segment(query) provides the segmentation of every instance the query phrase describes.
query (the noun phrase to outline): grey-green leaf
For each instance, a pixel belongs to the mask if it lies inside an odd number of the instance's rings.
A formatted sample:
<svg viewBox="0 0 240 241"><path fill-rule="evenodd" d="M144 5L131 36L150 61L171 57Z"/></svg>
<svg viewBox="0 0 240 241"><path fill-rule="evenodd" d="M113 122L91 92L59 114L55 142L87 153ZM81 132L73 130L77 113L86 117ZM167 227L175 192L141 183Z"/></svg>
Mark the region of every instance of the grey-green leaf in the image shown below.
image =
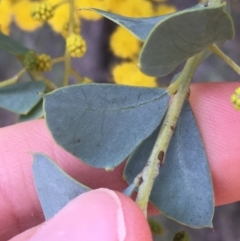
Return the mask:
<svg viewBox="0 0 240 241"><path fill-rule="evenodd" d="M79 195L90 190L91 189L82 184L78 182L67 174L57 165L49 158L42 154L34 154L34 159L32 169L33 169L34 181L35 185L38 195L44 214L46 221L52 217L66 205L70 201Z"/></svg>
<svg viewBox="0 0 240 241"><path fill-rule="evenodd" d="M39 102L42 97L38 94L40 93L44 93L45 89L45 87L44 83L40 81L36 82L29 81L31 82L23 82L1 88L0 89L0 107L19 114L28 114L33 107Z"/></svg>
<svg viewBox="0 0 240 241"><path fill-rule="evenodd" d="M42 104L43 106L43 102L41 99L34 108L33 106L33 109L26 115L20 115L19 120L19 122L23 122L31 120L38 119L42 117L43 117L44 113L43 114L43 109Z"/></svg>
<svg viewBox="0 0 240 241"><path fill-rule="evenodd" d="M145 41L149 34L156 24L157 24L164 20L165 18L176 14L177 13L174 13L153 17L135 18L123 16L104 11L100 9L92 8L85 8L85 10L91 10L96 12L107 18L112 21L121 26L127 29L134 35L142 41ZM199 4L195 6L187 9L198 8L203 8L203 4ZM187 10L182 10L185 11Z"/></svg>
<svg viewBox="0 0 240 241"><path fill-rule="evenodd" d="M214 209L214 200L212 184L209 166L202 141L189 103L187 102L184 107L181 114L167 153L164 166L160 168L160 173L155 182L151 193L150 200L163 214L181 223L194 228L212 227L212 220ZM124 174L130 184L135 177L144 167L149 156L159 131L159 126L148 139L146 139L135 151L130 157L125 168Z"/></svg>
<svg viewBox="0 0 240 241"><path fill-rule="evenodd" d="M45 118L48 126L55 140L59 144L65 149L88 164L97 167L111 169L120 164L142 140L146 138L151 134L161 121L168 106L169 98L166 89L134 87L110 84L85 84L83 85L78 85L61 88L45 96L44 103Z"/></svg>
<svg viewBox="0 0 240 241"><path fill-rule="evenodd" d="M170 73L181 63L198 53L204 50L214 43L228 40L234 38L234 29L232 20L229 14L225 10L225 5L221 5L217 7L203 7L193 8L170 15L154 27L146 40L140 54L139 61L139 68L146 74L152 76L164 76Z"/></svg>
<svg viewBox="0 0 240 241"><path fill-rule="evenodd" d="M23 56L29 51L30 51L29 49L23 46L19 43L11 38L12 37L7 36L0 32L0 48L16 56Z"/></svg>
<svg viewBox="0 0 240 241"><path fill-rule="evenodd" d="M171 14L159 16L146 18L137 18L127 17L112 13L104 11L100 9L92 8L90 8L86 10L91 10L96 12L109 19L119 25L126 28L127 29L134 35L141 40L144 41L154 26L161 21L166 17L170 15Z"/></svg>

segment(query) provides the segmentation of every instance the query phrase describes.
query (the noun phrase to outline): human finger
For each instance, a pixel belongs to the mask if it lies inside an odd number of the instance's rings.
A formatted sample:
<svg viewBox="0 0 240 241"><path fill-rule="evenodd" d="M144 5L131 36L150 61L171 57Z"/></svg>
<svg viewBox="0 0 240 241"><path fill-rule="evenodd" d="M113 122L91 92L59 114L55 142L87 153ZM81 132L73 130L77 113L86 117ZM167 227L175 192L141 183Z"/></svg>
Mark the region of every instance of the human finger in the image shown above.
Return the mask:
<svg viewBox="0 0 240 241"><path fill-rule="evenodd" d="M240 156L239 152L240 148L240 143L239 139L240 135L240 112L235 109L230 101L230 97L234 91L239 85L239 83L206 83L204 84L193 84L191 87L191 91L190 100L200 131L204 144L209 161L211 172L215 196L215 205L222 205L240 200L240 191L239 187L240 181Z"/></svg>
<svg viewBox="0 0 240 241"><path fill-rule="evenodd" d="M27 233L18 236L10 240L13 241L40 241L44 240L59 241L71 240L72 241L84 240L89 241L100 240L109 241L118 240L133 241L137 240L141 241L151 241L152 239L151 231L144 215L140 208L129 198L122 194L111 190L102 188L82 194L70 202L57 214L53 218L46 222L35 230L31 230L31 234Z"/></svg>
<svg viewBox="0 0 240 241"><path fill-rule="evenodd" d="M31 171L32 157L29 152L43 152L55 161L69 174L84 184L93 188L104 187L117 190L121 190L127 185L121 178L124 165L121 165L112 172L108 172L90 167L81 162L58 146L53 140L43 120L40 120L21 124L1 129L0 134L0 149L1 161L0 176L1 180L0 185L0 194L2 197L0 200L0 208L1 212L0 221L1 225L0 240L6 240L11 235L18 233L43 221L43 216L33 183L32 170ZM206 148L212 174L215 194L215 201L217 205L223 204L235 201L240 199L240 195L237 183L239 183L239 157L238 153L240 145L237 139L240 133L239 122L239 112L235 111L228 98L237 86L237 83L225 84L205 84L193 85L190 99L203 139ZM219 141L219 136L222 137Z"/></svg>
<svg viewBox="0 0 240 241"><path fill-rule="evenodd" d="M37 120L0 129L0 205L0 221L1 225L0 230L0 240L4 241L19 233L44 221L43 215L34 185L32 171L32 164L33 158L31 152L37 152L46 154L62 167L61 168L74 178L80 181L84 184L94 189L100 187L106 187L115 190L122 190L126 187L126 183L122 179L123 165L121 165L112 172L107 172L104 170L91 167L81 162L75 157L65 151L54 142L45 124L44 120Z"/></svg>

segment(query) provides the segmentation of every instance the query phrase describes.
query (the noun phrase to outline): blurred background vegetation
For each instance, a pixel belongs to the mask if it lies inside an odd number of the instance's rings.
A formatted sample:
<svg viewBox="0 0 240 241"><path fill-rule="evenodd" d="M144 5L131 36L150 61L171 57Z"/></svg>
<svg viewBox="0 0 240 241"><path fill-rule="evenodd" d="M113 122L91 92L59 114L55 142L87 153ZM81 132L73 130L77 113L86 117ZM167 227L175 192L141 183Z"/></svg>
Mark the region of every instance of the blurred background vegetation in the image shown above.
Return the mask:
<svg viewBox="0 0 240 241"><path fill-rule="evenodd" d="M173 77L182 67L181 65L170 75L157 79L143 75L136 67L136 61L142 44L124 29L92 12L79 10L84 7L96 7L122 15L134 17L145 17L166 14L192 6L199 2L195 0L101 0L75 0L74 23L73 32L82 37L86 41L87 49L82 58L72 58L72 68L78 73L78 77L100 83L112 83L145 86L167 86ZM65 54L65 48L69 27L69 7L68 0L51 0L47 1L55 10L51 19L46 22L40 16L31 10L37 5L44 1L28 0L2 0L0 4L0 21L1 31L39 54L48 54L53 59L59 58ZM162 224L166 227L164 236L155 240L170 240L174 232L181 230L187 230L194 241L240 241L240 203L217 207L214 219L214 230L207 229L197 230L186 228L162 216L160 218ZM239 76L220 59L212 54L198 69L193 82L209 82L240 81ZM236 35L235 39L224 44L222 49L240 66L240 1L229 0L231 4L231 13L235 22ZM0 49L0 81L6 80L14 76L23 68L20 62L13 56ZM64 72L63 62L52 66L52 70L43 74L60 87L62 83ZM17 115L0 108L0 128L15 123L19 120ZM79 78L71 76L68 84L79 82ZM26 74L22 76L21 81L27 81L31 78Z"/></svg>

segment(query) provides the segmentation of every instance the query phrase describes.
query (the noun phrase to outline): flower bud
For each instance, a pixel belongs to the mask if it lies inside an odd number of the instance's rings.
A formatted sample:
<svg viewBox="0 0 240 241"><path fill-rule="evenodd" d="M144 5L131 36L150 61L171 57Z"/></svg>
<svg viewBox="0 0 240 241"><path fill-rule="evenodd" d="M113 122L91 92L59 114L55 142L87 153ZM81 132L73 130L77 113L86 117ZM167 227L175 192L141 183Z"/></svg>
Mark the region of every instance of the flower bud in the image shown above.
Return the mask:
<svg viewBox="0 0 240 241"><path fill-rule="evenodd" d="M33 19L41 22L45 22L52 18L54 14L54 9L52 5L46 2L42 2L35 5L31 12L31 15Z"/></svg>
<svg viewBox="0 0 240 241"><path fill-rule="evenodd" d="M35 70L39 72L45 72L50 71L52 66L51 62L51 58L50 56L45 54L40 54L42 55L38 55L37 58L37 64Z"/></svg>
<svg viewBox="0 0 240 241"><path fill-rule="evenodd" d="M66 43L66 47L68 52L70 53L71 57L77 58L81 58L85 53L87 48L86 45L86 41L79 35L73 34L67 38Z"/></svg>
<svg viewBox="0 0 240 241"><path fill-rule="evenodd" d="M235 109L240 110L240 87L238 87L235 91L235 93L231 95L231 101L234 105Z"/></svg>

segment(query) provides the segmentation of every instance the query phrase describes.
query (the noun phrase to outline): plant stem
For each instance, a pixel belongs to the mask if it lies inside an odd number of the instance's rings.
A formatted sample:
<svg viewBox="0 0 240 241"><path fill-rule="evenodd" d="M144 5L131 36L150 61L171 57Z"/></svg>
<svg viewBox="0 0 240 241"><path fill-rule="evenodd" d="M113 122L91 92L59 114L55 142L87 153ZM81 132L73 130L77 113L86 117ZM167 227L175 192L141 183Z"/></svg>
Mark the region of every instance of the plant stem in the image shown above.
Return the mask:
<svg viewBox="0 0 240 241"><path fill-rule="evenodd" d="M178 78L171 84L169 85L168 90L169 94L171 95L175 95L178 89L179 89L179 85L181 84L182 79L182 75L180 74Z"/></svg>
<svg viewBox="0 0 240 241"><path fill-rule="evenodd" d="M69 0L69 6L70 4L69 8L70 6L69 11L69 34L70 36L73 32L74 26L74 13L75 9L74 4L74 0Z"/></svg>
<svg viewBox="0 0 240 241"><path fill-rule="evenodd" d="M45 84L48 88L50 90L54 90L58 88L57 85L47 78L44 76L42 75L40 76L42 80L43 80Z"/></svg>
<svg viewBox="0 0 240 241"><path fill-rule="evenodd" d="M72 68L71 69L71 73L76 79L79 84L82 83L83 83L84 79L84 78L79 75L79 73Z"/></svg>
<svg viewBox="0 0 240 241"><path fill-rule="evenodd" d="M60 57L53 59L52 59L51 63L52 61L52 65L59 63L64 61L64 56Z"/></svg>
<svg viewBox="0 0 240 241"><path fill-rule="evenodd" d="M63 86L67 86L69 82L70 73L71 67L71 57L67 50L68 49L66 49L64 57L65 67L64 73Z"/></svg>
<svg viewBox="0 0 240 241"><path fill-rule="evenodd" d="M19 77L15 76L14 77L7 80L1 81L0 84L0 88L6 87L7 86L12 85L18 82L18 78Z"/></svg>
<svg viewBox="0 0 240 241"><path fill-rule="evenodd" d="M62 5L69 3L68 2L68 0L63 0L65 1L62 1L53 6L53 10L55 10Z"/></svg>
<svg viewBox="0 0 240 241"><path fill-rule="evenodd" d="M63 83L63 86L67 86L69 82L69 80L71 69L71 57L67 49L66 48L64 57L65 67ZM74 0L69 0L69 27L68 36L69 36L73 33L74 23Z"/></svg>
<svg viewBox="0 0 240 241"><path fill-rule="evenodd" d="M222 0L209 0L209 2L211 6L216 5L220 5L222 2Z"/></svg>
<svg viewBox="0 0 240 241"><path fill-rule="evenodd" d="M181 79L177 93L174 97L170 106L169 107L163 123L156 141L150 156L147 164L144 168L142 172L142 182L139 188L137 197L136 202L146 215L149 198L154 182L156 178L159 173L159 167L163 165L167 150L175 127L183 105L189 91L189 87L192 79L197 68L201 61L202 56L202 52L190 58L189 58L179 78Z"/></svg>
<svg viewBox="0 0 240 241"><path fill-rule="evenodd" d="M209 48L212 52L218 56L223 60L235 71L240 75L240 66L239 66L229 57L218 48L217 45L214 44L209 47Z"/></svg>
<svg viewBox="0 0 240 241"><path fill-rule="evenodd" d="M18 82L20 77L26 72L26 69L24 68L18 72L17 75L16 75L13 77L7 80L5 80L1 82L0 83L0 88L1 88L14 84Z"/></svg>
<svg viewBox="0 0 240 241"><path fill-rule="evenodd" d="M58 88L57 85L43 75L38 72L36 72L32 71L31 73L36 81L43 80L43 81L47 87L50 91L54 90Z"/></svg>

